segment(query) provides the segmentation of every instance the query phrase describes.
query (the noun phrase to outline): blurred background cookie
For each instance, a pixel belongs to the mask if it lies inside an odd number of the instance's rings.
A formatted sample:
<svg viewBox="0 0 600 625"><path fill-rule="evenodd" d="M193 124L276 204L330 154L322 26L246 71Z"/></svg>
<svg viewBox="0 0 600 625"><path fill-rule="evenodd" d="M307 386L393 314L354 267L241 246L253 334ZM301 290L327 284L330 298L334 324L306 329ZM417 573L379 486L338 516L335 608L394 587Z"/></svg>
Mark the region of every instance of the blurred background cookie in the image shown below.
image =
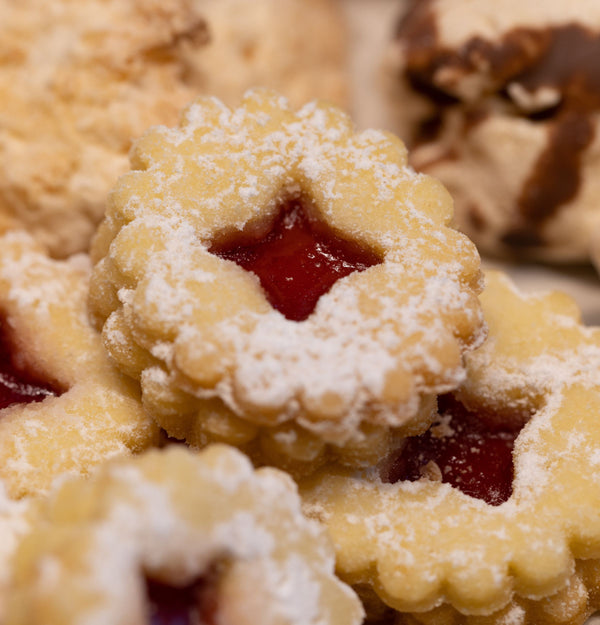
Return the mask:
<svg viewBox="0 0 600 625"><path fill-rule="evenodd" d="M236 105L245 90L257 86L275 89L287 97L294 106L298 107L315 98L325 99L340 106L348 106L348 76L347 66L348 44L345 24L340 2L336 0L194 0L208 24L210 41L208 45L197 49L194 55L192 80L202 94L214 95L231 106Z"/></svg>
<svg viewBox="0 0 600 625"><path fill-rule="evenodd" d="M245 89L257 83L276 86L298 102L320 96L343 103L345 99L344 39L342 22L333 0L241 0L221 1L199 0L53 1L33 0L23 3L4 3L0 9L0 151L3 166L0 175L0 228L23 226L59 257L87 249L94 230L103 213L106 194L117 177L127 169L127 154L133 141L146 127L158 123L176 124L178 111L200 92L238 99Z"/></svg>
<svg viewBox="0 0 600 625"><path fill-rule="evenodd" d="M31 513L32 527L18 547L8 590L6 625L41 623L45 625L160 625L221 623L231 625L360 625L364 614L356 595L334 575L334 552L323 528L303 517L294 483L285 473L270 469L254 470L247 458L232 448L217 445L198 454L177 445L162 451L153 451L125 461L105 463L89 480L68 480L46 500L40 500Z"/></svg>
<svg viewBox="0 0 600 625"><path fill-rule="evenodd" d="M543 9L534 0L503 0L499 2L452 0L409 1L408 10L399 22L390 56L395 83L395 127L413 148L413 166L441 179L455 199L456 223L483 251L497 256L558 262L587 262L590 258L590 234L600 225L600 138L600 76L597 60L600 49L600 6L592 1L546 3Z"/></svg>

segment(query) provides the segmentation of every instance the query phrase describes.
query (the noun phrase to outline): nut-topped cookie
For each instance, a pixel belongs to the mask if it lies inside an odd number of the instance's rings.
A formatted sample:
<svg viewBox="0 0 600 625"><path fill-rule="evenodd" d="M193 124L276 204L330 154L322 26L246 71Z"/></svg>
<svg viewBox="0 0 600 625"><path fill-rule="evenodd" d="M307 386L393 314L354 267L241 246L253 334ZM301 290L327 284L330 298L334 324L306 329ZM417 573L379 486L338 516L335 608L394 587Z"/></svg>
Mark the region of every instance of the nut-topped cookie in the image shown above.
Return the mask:
<svg viewBox="0 0 600 625"><path fill-rule="evenodd" d="M7 602L6 624L85 625L205 624L250 625L359 625L364 615L361 604L351 589L334 576L334 553L322 527L303 517L295 485L288 475L270 467L254 471L249 461L238 450L216 445L198 454L178 445L129 458L104 464L89 480L69 480L47 499L40 500L32 518L32 530L22 541L16 553Z"/></svg>
<svg viewBox="0 0 600 625"><path fill-rule="evenodd" d="M45 249L24 233L14 231L0 237L0 477L9 495L14 498L46 492L56 479L67 473L84 474L110 456L143 450L159 441L159 429L142 408L138 386L113 366L103 348L100 335L89 323L86 304L90 269L89 259L83 256L61 261L50 259Z"/></svg>
<svg viewBox="0 0 600 625"><path fill-rule="evenodd" d="M568 296L558 293L525 296L501 273L490 272L481 298L490 336L482 346L466 356L467 379L457 392L439 398L439 417L427 433L410 439L379 465L359 475L333 467L322 468L300 486L307 512L325 522L336 545L341 577L376 596L402 624L520 625L557 624L581 625L593 610L599 608L600 482L597 469L600 446L599 408L600 328L581 326L578 308Z"/></svg>
<svg viewBox="0 0 600 625"><path fill-rule="evenodd" d="M374 453L364 441L384 441L389 433L419 428L429 419L434 395L457 386L463 378L462 354L482 341L484 330L477 296L480 286L479 258L471 241L448 225L452 214L451 198L438 182L407 167L405 146L395 137L375 130L356 133L350 119L337 108L314 102L296 112L274 91L249 91L238 109L229 109L216 99L199 99L186 109L179 128L153 127L138 141L132 155L133 171L121 178L108 200L107 214L94 243L90 306L109 352L122 370L141 380L144 403L169 434L199 445L215 439L243 446L257 441L273 456L315 459L329 443L354 462Z"/></svg>

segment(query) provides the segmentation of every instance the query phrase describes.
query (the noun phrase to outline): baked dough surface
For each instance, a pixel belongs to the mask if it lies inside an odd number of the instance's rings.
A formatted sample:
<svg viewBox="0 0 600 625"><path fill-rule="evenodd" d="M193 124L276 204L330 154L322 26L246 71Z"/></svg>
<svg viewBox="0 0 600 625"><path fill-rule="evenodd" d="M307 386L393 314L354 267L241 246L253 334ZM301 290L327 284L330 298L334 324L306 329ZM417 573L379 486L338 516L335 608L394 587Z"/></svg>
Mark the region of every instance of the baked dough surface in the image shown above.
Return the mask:
<svg viewBox="0 0 600 625"><path fill-rule="evenodd" d="M109 353L123 371L141 381L145 405L169 434L201 445L214 438L242 446L264 436L271 455L309 460L322 455L325 443L348 449L350 463L374 459L370 444L379 452L391 433L426 427L435 394L456 387L464 377L462 354L479 344L486 334L477 297L480 286L479 258L472 242L449 226L452 214L451 199L440 183L407 167L405 146L394 136L379 131L356 132L348 117L335 107L314 101L295 113L275 91L249 91L239 108L229 109L216 99L200 98L185 110L179 128L155 127L138 141L132 155L132 171L122 177L110 196L106 216L94 243L90 306ZM306 321L288 320L271 306L254 274L208 251L217 242L237 237L259 238L268 230L282 204L291 199L302 200L313 218L344 239L363 246L379 256L383 262L338 280L321 298Z"/></svg>
<svg viewBox="0 0 600 625"><path fill-rule="evenodd" d="M159 429L142 408L139 390L135 384L112 365L103 348L100 335L89 323L86 304L90 270L89 259L81 255L65 262L49 258L45 249L27 234L14 231L0 237L0 321L8 336L15 361L59 391L59 395L50 395L37 403L16 403L0 410L0 476L10 497L15 498L48 492L54 480L65 474L86 474L96 465L115 455L138 452L159 442Z"/></svg>
<svg viewBox="0 0 600 625"><path fill-rule="evenodd" d="M597 512L600 501L600 480L596 468L600 449L600 398L597 373L600 363L600 329L581 326L577 307L569 297L557 292L536 296L520 294L505 275L490 271L481 299L489 329L488 341L466 357L467 379L455 394L468 408L503 415L532 414L515 442L513 493L507 501L496 507L466 495L451 485L425 478L414 482L383 483L376 469L360 474L325 466L300 486L306 512L326 523L336 545L339 573L350 583L371 587L386 605L413 616L402 616L401 623L530 624L581 623L599 605L597 589L600 548L600 525Z"/></svg>
<svg viewBox="0 0 600 625"><path fill-rule="evenodd" d="M142 625L149 622L149 608L145 585L147 579L178 588L203 579L211 571L217 622L239 625L360 625L364 610L353 591L334 576L334 553L322 527L303 517L295 485L287 475L274 469L254 470L248 459L235 449L216 445L198 454L176 444L166 449L106 463L88 480L76 479L66 482L48 498L39 502L30 533L23 539L15 556L15 566L8 593L7 624L43 623L47 625Z"/></svg>

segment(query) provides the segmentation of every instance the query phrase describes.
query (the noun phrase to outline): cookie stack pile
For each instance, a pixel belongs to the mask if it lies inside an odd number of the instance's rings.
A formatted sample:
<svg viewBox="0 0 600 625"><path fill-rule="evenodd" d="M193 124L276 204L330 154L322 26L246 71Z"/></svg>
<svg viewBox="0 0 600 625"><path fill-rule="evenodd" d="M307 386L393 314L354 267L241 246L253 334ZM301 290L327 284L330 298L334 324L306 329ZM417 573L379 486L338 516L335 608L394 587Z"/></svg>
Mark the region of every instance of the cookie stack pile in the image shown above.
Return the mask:
<svg viewBox="0 0 600 625"><path fill-rule="evenodd" d="M500 271L483 271L475 243L453 225L453 198L436 177L415 171L404 143L390 132L357 129L342 108L316 100L297 107L280 93L304 98L320 81L283 75L281 91L255 87L230 106L240 88L237 78L205 78L204 89L224 96L200 95L203 55L216 54L210 36L235 32L233 12L288 24L291 16L336 15L337 6L323 1L250 4L241 0L152 3L53 3L50 21L27 5L6 7L7 54L0 55L0 76L18 85L0 119L0 143L9 163L0 182L0 481L0 625L527 625L581 625L600 604L600 390L600 328L584 326L576 304L563 293L524 294ZM232 35L240 51L231 67L255 67L258 82L268 40ZM403 26L414 35L436 3L421 0ZM343 45L328 39L325 55L340 78ZM49 152L33 169L29 149ZM23 44L24 33L40 39L35 50ZM40 122L18 124L25 109ZM331 78L332 100L345 90ZM132 135L129 172L122 164ZM124 28L133 15L140 29ZM179 124L169 116L181 107Z"/></svg>

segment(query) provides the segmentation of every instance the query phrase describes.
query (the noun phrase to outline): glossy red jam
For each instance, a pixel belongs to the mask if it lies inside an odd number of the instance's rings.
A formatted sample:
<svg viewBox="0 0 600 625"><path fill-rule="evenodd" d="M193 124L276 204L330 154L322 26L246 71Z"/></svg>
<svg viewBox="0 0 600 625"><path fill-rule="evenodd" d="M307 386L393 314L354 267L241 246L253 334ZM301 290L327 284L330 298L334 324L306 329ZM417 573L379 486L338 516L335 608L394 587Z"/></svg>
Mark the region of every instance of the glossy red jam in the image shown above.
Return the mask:
<svg viewBox="0 0 600 625"><path fill-rule="evenodd" d="M512 493L512 485L514 474L512 452L515 440L524 423L524 419L477 414L469 411L448 394L439 399L440 420L423 435L409 438L400 453L392 461L384 477L385 481L392 483L402 480L416 481L426 475L450 484L470 496L481 499L491 505L498 505L508 500Z"/></svg>
<svg viewBox="0 0 600 625"><path fill-rule="evenodd" d="M51 385L41 382L33 375L16 366L10 343L0 321L0 409L19 403L27 403L40 401L49 395L55 395L59 394Z"/></svg>
<svg viewBox="0 0 600 625"><path fill-rule="evenodd" d="M257 275L271 305L288 319L301 322L312 313L320 297L327 292L337 280L355 271L361 271L382 261L373 251L362 248L357 244L342 239L330 231L325 231L323 225L309 218L301 202L296 200L284 204L277 219L270 230L261 240L241 243L230 242L225 246L213 246L210 251L221 257L235 262L245 269Z"/></svg>
<svg viewBox="0 0 600 625"><path fill-rule="evenodd" d="M147 599L149 608L149 625L217 625L217 595L212 583L201 580L184 587L174 587L150 579L146 580Z"/></svg>

